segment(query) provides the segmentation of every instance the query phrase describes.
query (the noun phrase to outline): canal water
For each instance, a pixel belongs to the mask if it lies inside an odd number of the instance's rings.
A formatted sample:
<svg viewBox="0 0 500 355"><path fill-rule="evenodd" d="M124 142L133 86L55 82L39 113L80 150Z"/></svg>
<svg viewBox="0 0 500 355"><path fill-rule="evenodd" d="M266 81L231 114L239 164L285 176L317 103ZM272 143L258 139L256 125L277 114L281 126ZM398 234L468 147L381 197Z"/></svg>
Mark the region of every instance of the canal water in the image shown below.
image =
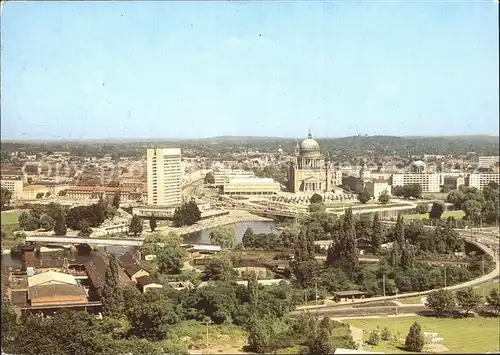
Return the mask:
<svg viewBox="0 0 500 355"><path fill-rule="evenodd" d="M240 243L244 233L249 227L252 228L255 233L266 233L277 232L274 221L260 221L256 222L240 222L224 226L235 230L236 244ZM184 243L210 243L210 229L184 236L183 239ZM76 258L79 254L75 251L58 251L56 252L51 252L37 253L36 257L40 259L61 258L65 257L69 259ZM135 252L136 247L106 246L108 247L102 247L95 251L91 252L91 254L102 254L103 252L112 253L118 255L122 255L128 251ZM2 254L1 259L1 263L2 267L6 267L21 268L21 257L9 254Z"/></svg>

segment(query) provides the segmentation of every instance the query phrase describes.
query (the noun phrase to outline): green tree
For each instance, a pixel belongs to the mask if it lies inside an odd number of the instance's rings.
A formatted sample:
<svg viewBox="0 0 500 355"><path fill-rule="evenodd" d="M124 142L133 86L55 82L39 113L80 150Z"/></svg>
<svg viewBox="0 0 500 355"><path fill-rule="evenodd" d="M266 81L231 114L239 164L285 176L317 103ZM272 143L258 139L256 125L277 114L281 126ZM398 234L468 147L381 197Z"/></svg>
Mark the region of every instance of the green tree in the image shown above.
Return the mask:
<svg viewBox="0 0 500 355"><path fill-rule="evenodd" d="M427 214L429 212L428 208L428 204L426 203L421 203L416 206L416 212L419 214Z"/></svg>
<svg viewBox="0 0 500 355"><path fill-rule="evenodd" d="M466 315L467 315L479 305L480 301L480 297L474 292L472 288L468 288L466 289L460 290L456 292L456 300L458 305L465 311Z"/></svg>
<svg viewBox="0 0 500 355"><path fill-rule="evenodd" d="M422 332L422 330L420 325L416 320L410 328L407 336L405 342L405 347L407 351L416 352L420 352L423 350L424 344L424 338Z"/></svg>
<svg viewBox="0 0 500 355"><path fill-rule="evenodd" d="M174 227L180 227L186 225L191 225L197 222L201 219L201 212L198 207L195 201L190 201L184 203L180 206L175 209L173 217Z"/></svg>
<svg viewBox="0 0 500 355"><path fill-rule="evenodd" d="M378 213L375 213L372 224L371 241L372 246L373 250L376 255L380 252L380 248L384 237L382 224L380 220L379 215Z"/></svg>
<svg viewBox="0 0 500 355"><path fill-rule="evenodd" d="M380 204L388 204L386 203L390 202L390 196L387 190L385 190L379 195L378 200Z"/></svg>
<svg viewBox="0 0 500 355"><path fill-rule="evenodd" d="M81 221L79 225L79 229L78 236L84 238L86 238L90 236L93 231L90 225L87 220L86 221L85 219Z"/></svg>
<svg viewBox="0 0 500 355"><path fill-rule="evenodd" d="M488 305L491 310L496 314L500 314L500 293L497 288L493 289L492 289L486 299Z"/></svg>
<svg viewBox="0 0 500 355"><path fill-rule="evenodd" d="M3 186L0 186L0 206L2 210L5 206L10 204L12 197L12 192Z"/></svg>
<svg viewBox="0 0 500 355"><path fill-rule="evenodd" d="M152 215L149 222L150 226L151 232L154 232L157 227L157 222L156 217Z"/></svg>
<svg viewBox="0 0 500 355"><path fill-rule="evenodd" d="M46 231L54 230L55 222L51 216L47 214L43 214L40 219L40 226Z"/></svg>
<svg viewBox="0 0 500 355"><path fill-rule="evenodd" d="M119 284L119 266L115 256L111 254L109 259L109 263L105 273L105 279L104 286L102 290L101 300L103 305L103 314L111 316L119 316L123 314L124 306L123 291Z"/></svg>
<svg viewBox="0 0 500 355"><path fill-rule="evenodd" d="M310 213L326 212L326 207L324 203L320 202L322 203L318 203L310 204L308 209Z"/></svg>
<svg viewBox="0 0 500 355"><path fill-rule="evenodd" d="M36 199L40 199L44 197L44 193L42 192L40 192L36 194Z"/></svg>
<svg viewBox="0 0 500 355"><path fill-rule="evenodd" d="M370 199L370 194L365 190L364 190L360 192L357 197L359 202L363 203L361 204L366 204Z"/></svg>
<svg viewBox="0 0 500 355"><path fill-rule="evenodd" d="M433 219L440 219L442 215L445 210L445 208L444 204L440 203L433 203L431 207L431 209L429 213L429 217Z"/></svg>
<svg viewBox="0 0 500 355"><path fill-rule="evenodd" d="M135 236L138 236L142 234L143 228L143 223L141 218L137 215L133 215L129 226L129 233L131 233Z"/></svg>
<svg viewBox="0 0 500 355"><path fill-rule="evenodd" d="M236 276L236 272L233 268L233 264L231 256L228 251L223 251L213 256L205 266L205 274L208 279L213 280L218 280L227 281L234 280Z"/></svg>
<svg viewBox="0 0 500 355"><path fill-rule="evenodd" d="M12 308L9 300L5 294L1 304L1 339L2 349L8 352L12 352L13 348L15 344L16 336L20 329L20 325L18 322L17 315Z"/></svg>
<svg viewBox="0 0 500 355"><path fill-rule="evenodd" d="M309 200L310 204L322 203L324 202L322 196L316 193L314 193L310 198Z"/></svg>
<svg viewBox="0 0 500 355"><path fill-rule="evenodd" d="M211 243L221 246L221 248L226 249L231 249L235 247L236 240L235 239L235 233L234 229L227 227L220 227L211 231L209 236Z"/></svg>
<svg viewBox="0 0 500 355"><path fill-rule="evenodd" d="M156 252L156 260L159 272L162 273L175 274L179 274L183 266L183 260L186 255L186 250L181 247L180 238L174 233L169 233L175 235L175 237L172 235L168 237L170 239L165 240L164 247L160 247ZM177 237L177 240L174 238Z"/></svg>
<svg viewBox="0 0 500 355"><path fill-rule="evenodd" d="M119 209L120 208L121 196L120 192L118 191L116 192L115 193L113 197L112 204L112 206L117 209Z"/></svg>
<svg viewBox="0 0 500 355"><path fill-rule="evenodd" d="M136 336L152 340L163 340L167 334L168 326L176 323L180 321L179 317L175 310L175 306L165 297L160 293L153 291L145 294L141 303L136 305L130 312L130 321L133 329Z"/></svg>
<svg viewBox="0 0 500 355"><path fill-rule="evenodd" d="M251 247L255 244L254 241L254 232L252 228L250 227L248 227L245 231L242 238L242 243L244 247Z"/></svg>
<svg viewBox="0 0 500 355"><path fill-rule="evenodd" d="M479 202L475 200L468 200L463 203L462 208L465 214L465 219L475 224L479 224L482 208L482 204Z"/></svg>
<svg viewBox="0 0 500 355"><path fill-rule="evenodd" d="M325 355L334 353L336 349L336 346L333 340L331 327L330 320L326 315L320 322L318 326L318 331L308 344L309 348L309 352L313 354L321 354Z"/></svg>
<svg viewBox="0 0 500 355"><path fill-rule="evenodd" d="M65 217L61 212L54 220L54 229L55 235L60 236L65 236L67 232L66 222Z"/></svg>
<svg viewBox="0 0 500 355"><path fill-rule="evenodd" d="M204 184L214 184L215 182L214 178L214 174L211 172L209 172L205 175L204 180Z"/></svg>
<svg viewBox="0 0 500 355"><path fill-rule="evenodd" d="M65 189L58 192L59 197L60 196L66 196L68 191L68 189Z"/></svg>
<svg viewBox="0 0 500 355"><path fill-rule="evenodd" d="M441 317L449 313L454 310L455 306L455 298L453 292L445 289L441 289L434 291L430 292L427 296L425 306L433 310L439 317Z"/></svg>

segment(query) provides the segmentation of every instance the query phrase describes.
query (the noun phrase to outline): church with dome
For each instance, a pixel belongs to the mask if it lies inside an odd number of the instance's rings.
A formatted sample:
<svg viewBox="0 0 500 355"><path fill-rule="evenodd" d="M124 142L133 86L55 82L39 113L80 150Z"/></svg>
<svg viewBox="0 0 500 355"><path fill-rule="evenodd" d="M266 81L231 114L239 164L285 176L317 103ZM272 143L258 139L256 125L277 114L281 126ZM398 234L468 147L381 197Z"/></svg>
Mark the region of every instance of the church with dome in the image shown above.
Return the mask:
<svg viewBox="0 0 500 355"><path fill-rule="evenodd" d="M301 192L312 193L320 193L332 191L333 185L332 169L329 161L321 154L318 142L312 138L311 132L309 132L308 137L295 147L295 156L290 165L288 176L289 191L295 193Z"/></svg>

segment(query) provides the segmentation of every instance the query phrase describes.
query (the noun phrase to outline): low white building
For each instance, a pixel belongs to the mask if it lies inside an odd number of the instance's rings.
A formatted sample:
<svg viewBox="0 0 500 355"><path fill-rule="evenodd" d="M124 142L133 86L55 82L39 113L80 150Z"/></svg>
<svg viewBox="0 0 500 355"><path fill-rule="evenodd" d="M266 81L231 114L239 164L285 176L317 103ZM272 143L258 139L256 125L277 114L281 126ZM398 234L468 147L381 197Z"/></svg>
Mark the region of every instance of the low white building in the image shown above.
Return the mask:
<svg viewBox="0 0 500 355"><path fill-rule="evenodd" d="M479 189L483 189L485 187L491 182L496 182L498 185L500 181L500 178L499 180L500 174L498 173L473 173L469 175L469 186L471 187L475 187Z"/></svg>
<svg viewBox="0 0 500 355"><path fill-rule="evenodd" d="M226 183L223 184L222 193L225 195L273 195L278 194L281 190L280 184L272 179L270 178L250 178L244 179L239 178L235 179L231 179Z"/></svg>
<svg viewBox="0 0 500 355"><path fill-rule="evenodd" d="M249 170L235 169L223 169L214 172L214 186L222 186L227 183L231 180L236 179L246 179L255 178L255 173Z"/></svg>

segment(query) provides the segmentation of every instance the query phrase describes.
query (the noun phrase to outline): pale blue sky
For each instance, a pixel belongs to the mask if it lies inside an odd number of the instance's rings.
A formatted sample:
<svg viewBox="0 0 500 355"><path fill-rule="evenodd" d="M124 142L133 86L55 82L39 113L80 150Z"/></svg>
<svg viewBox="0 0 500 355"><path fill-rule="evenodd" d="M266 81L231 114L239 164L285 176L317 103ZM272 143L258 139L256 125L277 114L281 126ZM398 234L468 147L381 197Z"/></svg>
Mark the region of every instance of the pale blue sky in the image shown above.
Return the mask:
<svg viewBox="0 0 500 355"><path fill-rule="evenodd" d="M1 138L45 139L210 137L218 135L305 136L309 127L316 137L334 137L358 134L423 135L458 134L499 134L498 5L491 0L454 2L339 1L335 2L68 2L8 3L2 12L2 99Z"/></svg>

